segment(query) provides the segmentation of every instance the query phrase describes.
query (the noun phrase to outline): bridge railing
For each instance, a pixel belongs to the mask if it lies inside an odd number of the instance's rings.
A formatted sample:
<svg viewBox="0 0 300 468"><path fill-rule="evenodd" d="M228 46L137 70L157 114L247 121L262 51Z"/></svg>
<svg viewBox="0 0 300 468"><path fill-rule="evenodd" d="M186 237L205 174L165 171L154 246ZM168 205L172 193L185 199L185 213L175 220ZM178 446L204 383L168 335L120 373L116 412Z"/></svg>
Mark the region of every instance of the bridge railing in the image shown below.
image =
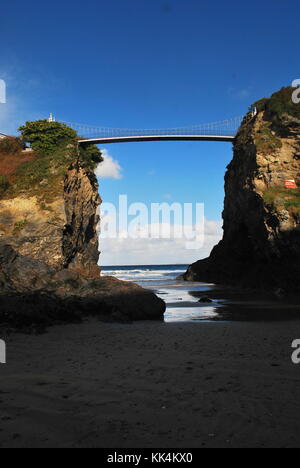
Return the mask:
<svg viewBox="0 0 300 468"><path fill-rule="evenodd" d="M159 129L141 129L119 128L102 127L86 125L77 123L62 122L77 131L78 135L83 138L89 139L98 138L108 138L150 136L174 136L205 135L220 136L218 135L227 136L235 136L242 122L243 117L238 117L231 119L205 124L191 126Z"/></svg>

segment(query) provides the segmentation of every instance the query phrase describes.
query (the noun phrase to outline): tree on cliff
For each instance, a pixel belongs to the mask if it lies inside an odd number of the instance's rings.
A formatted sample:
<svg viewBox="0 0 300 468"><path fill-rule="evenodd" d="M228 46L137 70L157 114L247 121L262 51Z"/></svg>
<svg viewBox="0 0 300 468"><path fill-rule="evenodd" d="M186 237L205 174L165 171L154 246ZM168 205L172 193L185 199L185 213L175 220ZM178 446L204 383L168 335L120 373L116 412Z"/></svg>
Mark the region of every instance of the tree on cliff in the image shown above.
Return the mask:
<svg viewBox="0 0 300 468"><path fill-rule="evenodd" d="M99 163L103 162L103 158L101 152L97 146L93 144L88 144L90 145L81 146L80 149L80 157L82 165L88 167L92 169L95 169Z"/></svg>
<svg viewBox="0 0 300 468"><path fill-rule="evenodd" d="M27 122L25 125L20 127L19 130L25 142L30 143L34 151L36 151L42 155L46 155L55 152L59 148L65 147L70 144L75 143L77 138L77 132L65 125L59 122L49 122L46 120L41 120L37 121Z"/></svg>
<svg viewBox="0 0 300 468"><path fill-rule="evenodd" d="M44 120L37 121L27 122L25 125L20 127L19 130L21 133L23 140L31 145L32 149L42 156L53 155L59 151L73 146L75 148L77 142L78 136L76 131L66 125L59 122ZM79 152L82 165L94 170L96 166L103 161L100 150L95 144L80 146Z"/></svg>

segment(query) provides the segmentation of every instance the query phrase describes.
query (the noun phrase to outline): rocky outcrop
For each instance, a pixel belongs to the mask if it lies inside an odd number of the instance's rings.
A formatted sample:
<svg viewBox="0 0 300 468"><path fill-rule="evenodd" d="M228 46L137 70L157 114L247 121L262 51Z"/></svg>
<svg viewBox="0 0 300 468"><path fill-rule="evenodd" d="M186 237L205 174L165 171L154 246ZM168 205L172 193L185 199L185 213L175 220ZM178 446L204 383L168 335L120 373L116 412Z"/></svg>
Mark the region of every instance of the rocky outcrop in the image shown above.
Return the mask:
<svg viewBox="0 0 300 468"><path fill-rule="evenodd" d="M100 270L97 266L99 256L97 227L99 222L99 210L100 200L97 180L93 172L74 164L68 169L64 178L62 176L59 190L50 196L45 190L48 183L41 184L39 193L31 196L20 194L0 200L0 237L7 245L11 245L17 252L24 256L41 261L57 269L70 268L80 270L84 276L99 276Z"/></svg>
<svg viewBox="0 0 300 468"><path fill-rule="evenodd" d="M67 173L64 184L64 198L65 222L63 230L62 243L62 255L64 267L77 270L83 275L90 277L98 277L100 270L98 266L99 253L98 244L99 232L98 227L100 220L99 212L100 198L98 191L98 185L96 177L94 173L76 165L70 168Z"/></svg>
<svg viewBox="0 0 300 468"><path fill-rule="evenodd" d="M225 202L223 215L224 223L224 233L222 241L214 248L209 258L196 262L190 266L184 276L184 280L230 284L252 288L294 291L300 291L300 194L298 188L288 190L285 186L286 180L294 180L299 188L300 179L300 118L281 109L277 111L280 102L283 108L285 103L283 97L287 96L291 101L291 94L286 89L257 104L259 113L254 117L247 116L240 129L234 144L234 155L225 175Z"/></svg>
<svg viewBox="0 0 300 468"><path fill-rule="evenodd" d="M152 292L130 283L107 277L100 277L98 240L99 236L98 227L100 219L99 213L100 199L97 180L93 171L81 164L77 160L61 171L56 167L47 168L48 179L42 179L32 190L22 191L23 178L19 176L16 183L14 174L10 175L11 188L6 190L0 201L0 323L10 321L14 323L22 322L24 316L26 324L30 319L30 314L35 321L51 323L51 317L59 321L61 315L66 318L83 316L88 314L111 320L162 319L165 309L165 303ZM31 300L31 314L27 309ZM40 164L43 170L43 160L39 160Z"/></svg>
<svg viewBox="0 0 300 468"><path fill-rule="evenodd" d="M122 321L141 320L149 319L154 320L162 319L166 304L152 292L132 283L121 281L115 278L107 277L88 278L76 269L65 269L59 270L39 260L20 255L10 246L0 241L0 301L2 307L0 311L0 324L4 322L22 323L28 325L31 317L35 323L46 323L51 317L60 322L72 317L77 320L81 317L89 315L96 316L101 319ZM13 315L9 315L5 304L6 297L9 311L15 303L16 308ZM63 310L63 316L59 315Z"/></svg>

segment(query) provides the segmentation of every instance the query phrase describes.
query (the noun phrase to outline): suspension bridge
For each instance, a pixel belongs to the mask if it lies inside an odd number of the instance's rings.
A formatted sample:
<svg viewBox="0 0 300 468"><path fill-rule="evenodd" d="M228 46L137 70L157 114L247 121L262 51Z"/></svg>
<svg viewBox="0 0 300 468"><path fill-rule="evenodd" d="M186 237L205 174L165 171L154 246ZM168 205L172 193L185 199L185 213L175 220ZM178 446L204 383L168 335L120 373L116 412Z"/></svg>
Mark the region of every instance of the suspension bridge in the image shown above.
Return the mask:
<svg viewBox="0 0 300 468"><path fill-rule="evenodd" d="M74 123L62 122L66 125L76 130L79 136L79 144L101 144L127 142L156 141L174 141L178 140L187 141L211 141L234 142L237 133L241 124L245 117L236 117L231 119L205 124L192 126L160 129L136 129L118 128L100 127ZM256 114L256 109L247 117L250 119L254 118Z"/></svg>

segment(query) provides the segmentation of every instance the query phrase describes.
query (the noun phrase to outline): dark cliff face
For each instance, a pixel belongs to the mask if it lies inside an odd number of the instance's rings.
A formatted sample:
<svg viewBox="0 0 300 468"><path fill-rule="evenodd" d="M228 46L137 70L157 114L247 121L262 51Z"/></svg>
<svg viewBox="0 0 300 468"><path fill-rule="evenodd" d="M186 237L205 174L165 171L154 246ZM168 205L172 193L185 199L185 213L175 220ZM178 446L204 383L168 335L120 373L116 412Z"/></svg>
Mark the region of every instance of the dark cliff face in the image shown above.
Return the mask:
<svg viewBox="0 0 300 468"><path fill-rule="evenodd" d="M98 183L95 174L90 171L75 165L68 170L64 184L64 198L66 219L66 223L63 230L62 247L64 266L70 268L78 270L82 274L92 277L98 277L100 273L100 269L97 265L99 257L99 248L98 241L99 237L98 226L100 221L99 208L101 201L98 191Z"/></svg>
<svg viewBox="0 0 300 468"><path fill-rule="evenodd" d="M27 195L25 193L12 196L0 200L0 223L1 227L0 240L13 247L19 254L41 261L58 270L64 268L76 269L83 275L92 277L99 276L100 270L97 266L99 256L98 247L98 235L97 228L99 221L99 206L101 201L99 196L97 179L91 170L81 167L76 163L69 167L56 183L56 189L49 194L49 184L42 181L38 192Z"/></svg>
<svg viewBox="0 0 300 468"><path fill-rule="evenodd" d="M184 276L186 280L196 280L236 285L250 288L271 289L281 288L287 290L300 291L300 197L299 188L288 190L285 186L286 180L294 180L299 187L300 179L300 119L283 112L279 115L270 113L263 107L252 120L243 122L235 142L233 159L228 168L225 178L225 200L223 216L224 223L223 227L224 231L223 239L213 250L210 257L192 264Z"/></svg>

